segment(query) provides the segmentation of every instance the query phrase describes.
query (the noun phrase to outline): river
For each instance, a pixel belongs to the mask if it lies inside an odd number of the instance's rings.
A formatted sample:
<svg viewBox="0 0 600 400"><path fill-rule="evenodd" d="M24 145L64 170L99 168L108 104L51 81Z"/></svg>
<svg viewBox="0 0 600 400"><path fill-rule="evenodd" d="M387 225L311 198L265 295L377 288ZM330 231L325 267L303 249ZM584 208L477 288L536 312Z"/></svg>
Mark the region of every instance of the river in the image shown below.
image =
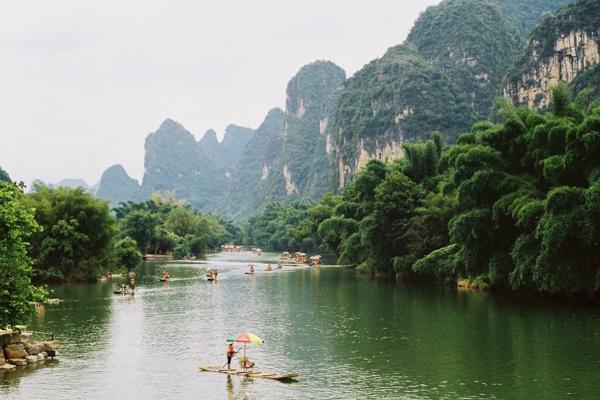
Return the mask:
<svg viewBox="0 0 600 400"><path fill-rule="evenodd" d="M342 268L313 268L285 267L282 271L265 272L263 263L276 258L272 253L258 258L250 253L213 255L205 262L147 262L137 271L138 289L133 297L111 294L119 280L95 284L65 284L52 288L63 303L48 306L34 317L29 326L33 331L54 332L62 344L59 360L0 375L0 399L7 399L241 399L531 399L598 398L600 385L600 309L532 299L459 291L453 288L397 284L364 276ZM200 364L222 365L225 361L225 339L243 331L250 331L265 339L265 344L248 346L248 356L255 361L259 370L301 373L300 382L289 383L197 372ZM206 266L216 266L221 270L216 283L205 281ZM171 273L172 280L166 284L157 280L163 267ZM247 262L257 263L256 275L245 275Z"/></svg>

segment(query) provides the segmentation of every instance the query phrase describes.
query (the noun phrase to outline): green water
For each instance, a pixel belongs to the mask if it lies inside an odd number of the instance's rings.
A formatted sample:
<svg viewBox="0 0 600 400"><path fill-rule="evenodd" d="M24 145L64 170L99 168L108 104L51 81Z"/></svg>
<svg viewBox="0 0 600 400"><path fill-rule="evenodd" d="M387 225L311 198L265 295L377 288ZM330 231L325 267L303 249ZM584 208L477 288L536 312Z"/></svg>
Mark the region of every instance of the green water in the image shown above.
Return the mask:
<svg viewBox="0 0 600 400"><path fill-rule="evenodd" d="M336 268L286 268L282 271L265 272L259 262L256 275L245 275L247 260L264 262L273 254L256 259L252 254L230 255L218 254L205 263L147 263L138 272L138 290L134 297L111 294L118 281L89 285L64 285L54 288L64 303L46 307L29 324L34 330L54 332L62 343L60 360L0 375L0 399L111 399L117 397L140 399L457 399L486 398L513 399L591 399L600 398L600 310L573 305L547 304L548 300L515 298L461 291L443 287L410 286L381 281ZM301 381L292 384L198 372L197 367L202 364L222 365L225 361L225 338L247 330L265 338L265 345L248 347L248 353L260 370L301 373ZM221 268L217 284L205 281L207 265ZM162 268L169 270L173 279L168 284L157 281Z"/></svg>

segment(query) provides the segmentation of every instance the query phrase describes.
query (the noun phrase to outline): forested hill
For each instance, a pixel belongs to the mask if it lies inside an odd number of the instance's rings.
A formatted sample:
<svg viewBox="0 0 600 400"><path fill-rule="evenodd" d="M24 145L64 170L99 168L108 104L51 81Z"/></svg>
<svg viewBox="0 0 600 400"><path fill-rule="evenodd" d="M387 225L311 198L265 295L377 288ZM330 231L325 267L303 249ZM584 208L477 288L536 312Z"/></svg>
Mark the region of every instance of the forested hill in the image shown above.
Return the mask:
<svg viewBox="0 0 600 400"><path fill-rule="evenodd" d="M528 36L531 31L537 24L544 15L551 13L570 3L573 0L497 0L496 4L499 8L505 17L509 20L516 31L520 39L523 41L527 40Z"/></svg>
<svg viewBox="0 0 600 400"><path fill-rule="evenodd" d="M425 138L434 130L440 130L450 143L475 120L488 117L496 98L501 95L503 79L524 44L523 31L532 27L545 12L558 9L566 1L534 0L445 0L438 5L427 8L417 20L404 45L393 47L382 57L369 63L346 82L335 112L337 183L340 188L370 159L395 159L403 156L402 143Z"/></svg>
<svg viewBox="0 0 600 400"><path fill-rule="evenodd" d="M370 62L348 79L342 69L329 61L318 61L304 66L288 83L286 110L273 109L256 130L232 125L227 128L223 142L219 143L215 131L209 130L199 141L179 123L168 120L146 140L145 178L139 188L122 170L113 170L101 184L101 196L113 200L147 198L153 192L174 191L176 197L185 200L200 211L211 211L238 218L246 218L274 200L288 201L317 199L329 191L341 190L370 159L394 160L405 156L404 144L428 138L433 131L440 131L447 143L452 143L476 121L489 116L497 97L507 90L507 74L515 60L520 60L509 75L529 84L533 80L514 72L536 68L538 61L528 56L546 48L555 48L555 36L563 34L560 21L578 21L595 27L598 12L593 8L597 1L581 0L565 8L556 16L549 14L565 4L566 0L444 0L438 5L427 8L419 17L405 42L392 47L381 57ZM573 87L585 87L600 80L592 69L589 75L580 74ZM527 32L545 15L544 21L536 28L525 52ZM124 182L120 188L111 187L111 183Z"/></svg>
<svg viewBox="0 0 600 400"><path fill-rule="evenodd" d="M142 190L138 181L130 177L122 166L118 164L112 166L105 171L102 176L98 185L98 188L95 194L98 198L109 200L112 207L116 207L120 202L133 201L140 201L146 198L146 196Z"/></svg>
<svg viewBox="0 0 600 400"><path fill-rule="evenodd" d="M250 219L248 228L249 242L265 248L279 250L330 251L338 255L338 263L358 265L360 269L415 280L453 282L467 280L464 284L497 289L599 298L600 288L600 103L591 107L572 102L569 88L563 83L552 89L551 112L542 113L504 103L498 115L499 124L483 121L475 124L470 131L459 136L455 144L444 146L439 135L435 134L427 141L405 145L406 157L393 163L370 160L340 196L325 196L320 202L311 204L270 204L264 212Z"/></svg>

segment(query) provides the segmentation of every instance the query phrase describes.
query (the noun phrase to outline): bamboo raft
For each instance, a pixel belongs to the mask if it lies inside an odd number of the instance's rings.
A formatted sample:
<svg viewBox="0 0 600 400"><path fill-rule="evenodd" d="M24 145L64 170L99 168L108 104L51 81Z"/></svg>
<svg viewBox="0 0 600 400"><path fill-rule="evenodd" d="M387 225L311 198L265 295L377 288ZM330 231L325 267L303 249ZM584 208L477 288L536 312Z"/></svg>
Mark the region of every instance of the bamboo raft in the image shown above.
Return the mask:
<svg viewBox="0 0 600 400"><path fill-rule="evenodd" d="M290 373L286 374L274 373L267 373L255 371L250 371L231 369L224 369L217 366L200 366L199 368L200 372L208 372L221 373L231 375L244 376L252 378L258 378L267 379L285 382L291 382L296 381L299 375L298 373Z"/></svg>

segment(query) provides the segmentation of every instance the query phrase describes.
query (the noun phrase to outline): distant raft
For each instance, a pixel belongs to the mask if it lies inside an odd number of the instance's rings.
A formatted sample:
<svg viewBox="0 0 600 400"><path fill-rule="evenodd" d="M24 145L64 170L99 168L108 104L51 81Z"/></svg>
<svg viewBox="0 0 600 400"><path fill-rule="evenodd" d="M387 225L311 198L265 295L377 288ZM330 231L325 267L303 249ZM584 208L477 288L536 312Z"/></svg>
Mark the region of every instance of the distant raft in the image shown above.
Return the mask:
<svg viewBox="0 0 600 400"><path fill-rule="evenodd" d="M231 369L224 369L217 366L200 366L199 368L200 372L208 372L221 373L225 374L232 375L244 376L252 378L258 378L274 380L284 382L292 382L296 381L300 374L296 373L289 373L285 374L277 373L269 373L254 371L250 371Z"/></svg>

